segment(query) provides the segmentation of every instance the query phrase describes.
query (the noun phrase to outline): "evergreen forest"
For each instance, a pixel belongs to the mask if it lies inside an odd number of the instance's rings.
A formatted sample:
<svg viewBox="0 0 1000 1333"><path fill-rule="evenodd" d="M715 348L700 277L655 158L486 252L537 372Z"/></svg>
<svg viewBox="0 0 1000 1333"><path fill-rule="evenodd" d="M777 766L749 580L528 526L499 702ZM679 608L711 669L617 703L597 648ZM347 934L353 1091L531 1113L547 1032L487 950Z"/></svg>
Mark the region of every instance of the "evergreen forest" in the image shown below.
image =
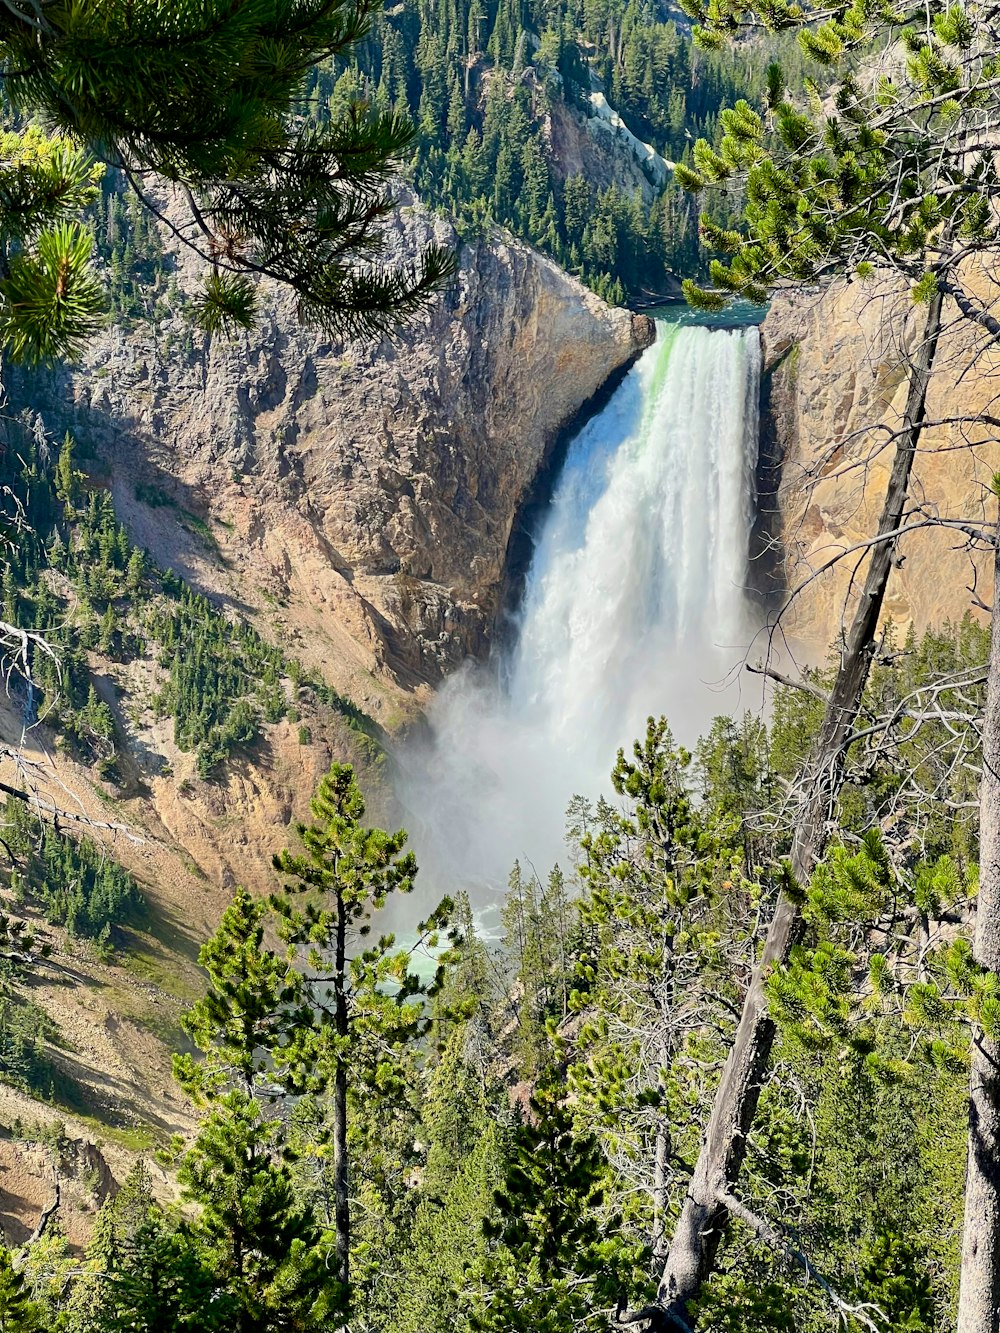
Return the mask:
<svg viewBox="0 0 1000 1333"><path fill-rule="evenodd" d="M1000 475L989 467L1000 417L941 397L956 347L988 367L1000 334L992 287L1000 241L1000 17L982 0L901 11L886 0L683 0L320 0L0 0L0 351L12 391L0 408L0 795L0 1212L0 1333L926 1333L998 1333L1000 1294ZM870 409L860 466L842 437L802 472L862 471L861 537L819 554L801 586L773 589L766 629L778 641L789 603L842 560L851 566L826 656L788 675L769 657L744 664L770 679L767 708L718 716L686 747L658 711L608 762L603 795L570 796L556 862L517 859L485 904L481 879L443 893L391 816L411 737L433 726L432 680L404 661L410 715L366 711L427 576L399 574L397 624L318 524L312 542L358 600L314 598L316 644L290 632L272 593L264 616L202 574L225 568L211 504L75 430L55 431L76 385L55 368L84 358L95 339L140 337L210 381L216 354L263 331L279 365L278 299L338 357L338 376L370 368L358 353L452 301L451 280L511 233L612 304L640 308L683 298L706 319L735 322L734 299L763 307L775 292L862 291L885 316L894 367L832 415ZM943 624L897 622L892 580L929 531L946 532L973 572ZM426 238L402 259L385 235L415 200L453 222L456 248ZM971 447L968 513L951 514L927 478ZM379 479L429 529L421 488L394 456ZM276 476L240 478L310 509L288 478L296 440L283 434ZM351 632L367 641L342 694L331 661ZM355 471L322 440L309 445L346 495ZM195 888L173 918L156 877L183 873ZM150 553L167 524L197 559ZM791 338L765 370L795 376L801 347ZM359 503L365 539L397 516ZM41 1211L17 1191L43 1177L54 1197ZM448 471L446 508L491 500L465 494ZM150 411L121 445L158 428ZM833 522L814 505L802 525Z"/></svg>
<svg viewBox="0 0 1000 1333"><path fill-rule="evenodd" d="M429 1330L606 1329L653 1298L653 1275L678 1212L765 915L787 875L791 812L778 795L797 774L818 726L817 697L783 689L768 726L752 715L718 720L692 753L677 748L662 718L616 760L607 799L571 804L564 861L542 877L514 864L495 943L478 937L467 897L438 903L411 941L366 932L391 895L411 893L418 873L404 836L369 827L353 770L334 765L313 799L313 819L278 857L269 901L237 890L216 935L201 950L208 988L183 1019L193 1045L175 1059L175 1075L202 1110L197 1138L160 1147L183 1187L180 1212L159 1202L143 1164L102 1208L82 1262L54 1224L9 1273L9 1306L50 1329L203 1328ZM957 762L976 723L909 726L852 747L835 836L803 895L804 931L789 960L767 980L777 1041L740 1184L747 1216L781 1217L777 1238L734 1216L696 1310L701 1328L828 1328L843 1304L877 1328L949 1328L959 1273L969 1023L996 1021L996 978L977 969L962 925L978 892L978 831L967 798L975 783ZM988 632L971 620L897 643L872 678L865 707L886 715L914 691L948 687L975 709Z"/></svg>

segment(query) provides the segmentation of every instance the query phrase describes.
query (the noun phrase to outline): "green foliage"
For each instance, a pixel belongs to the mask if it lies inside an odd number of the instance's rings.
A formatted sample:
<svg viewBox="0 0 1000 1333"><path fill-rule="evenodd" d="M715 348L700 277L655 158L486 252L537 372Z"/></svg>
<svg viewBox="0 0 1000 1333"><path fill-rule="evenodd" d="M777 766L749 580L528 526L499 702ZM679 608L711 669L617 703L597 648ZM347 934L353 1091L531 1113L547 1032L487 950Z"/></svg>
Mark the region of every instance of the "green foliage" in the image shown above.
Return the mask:
<svg viewBox="0 0 1000 1333"><path fill-rule="evenodd" d="M439 1198L446 1195L463 1163L471 1156L489 1121L489 1106L482 1080L465 1055L469 1031L459 1025L452 1033L429 1080L421 1111L422 1135L427 1142L426 1163L423 1170L422 1185L428 1197Z"/></svg>
<svg viewBox="0 0 1000 1333"><path fill-rule="evenodd" d="M484 1234L484 1224L496 1216L495 1196L502 1184L506 1145L503 1132L494 1123L482 1122L468 1154L457 1163L444 1190L424 1183L408 1236L398 1281L393 1290L391 1324L394 1333L469 1333L472 1328L469 1292L490 1285L490 1243Z"/></svg>
<svg viewBox="0 0 1000 1333"><path fill-rule="evenodd" d="M203 1329L211 1333L233 1327L234 1307L226 1292L221 1291L190 1229L175 1225L154 1201L148 1169L140 1161L123 1183L119 1192L102 1205L86 1254L82 1272L74 1284L67 1310L67 1333L159 1333L167 1328L173 1333L191 1333Z"/></svg>
<svg viewBox="0 0 1000 1333"><path fill-rule="evenodd" d="M849 0L820 12L788 0L688 0L684 8L699 22L695 38L713 48L748 25L795 32L804 55L824 71L821 79L789 80L779 68L768 71L765 118L744 100L721 112L713 143L704 137L694 146L694 172L684 174L686 188L702 191L736 183L746 190L742 222L730 262L711 261L710 274L718 292L763 302L770 286L781 280L800 282L856 272L892 271L909 281L914 302L924 303L961 280L955 266L968 257L964 237L973 249L995 245L997 176L991 151L983 137L995 74L996 35L992 18L979 18L976 41L972 43L973 20L960 6L932 5L918 30L905 26L909 18L886 3L864 4ZM873 81L855 71L875 44L898 42L908 56L900 68ZM951 152L954 141L969 145L968 152Z"/></svg>
<svg viewBox="0 0 1000 1333"><path fill-rule="evenodd" d="M218 612L204 596L183 588L177 598L153 606L145 619L146 635L160 645L160 660L170 675L155 704L161 715L174 716L174 738L181 751L196 750L198 777L209 778L238 748L252 745L260 733L263 720L276 721L286 712L282 654L243 622L233 621Z"/></svg>
<svg viewBox="0 0 1000 1333"><path fill-rule="evenodd" d="M190 1197L203 1205L198 1227L212 1270L230 1292L249 1330L278 1328L279 1310L303 1331L325 1328L360 1293L385 1284L380 1261L394 1228L410 1219L402 1180L413 1153L414 1118L407 1105L420 1069L418 1042L434 1021L424 1002L439 989L445 958L430 983L409 969L413 950L396 948L390 935L358 948L370 918L394 892L410 892L416 864L402 849L406 834L363 827L364 803L350 766L333 765L311 803L317 823L299 829L303 852L283 851L274 865L293 882L267 906L239 890L200 959L209 972L210 989L185 1017L185 1026L207 1058L175 1057L175 1071L183 1087L209 1109L198 1136L182 1162L179 1176ZM366 1161L367 1175L351 1192L364 1203L353 1250L357 1270L349 1286L352 1203L346 1188L348 1158ZM283 959L263 945L268 910L273 910L289 951ZM416 945L434 950L447 905L433 912ZM263 1105L277 1102L282 1110L269 1120ZM327 1226L316 1223L316 1209L327 1217ZM446 1138L440 1116L436 1136ZM302 893L302 907L289 895Z"/></svg>
<svg viewBox="0 0 1000 1333"><path fill-rule="evenodd" d="M78 1259L71 1255L66 1235L59 1224L58 1218L53 1218L40 1238L18 1254L20 1269L30 1294L42 1311L41 1319L42 1327L48 1333L52 1330L61 1330L59 1325L66 1322L65 1308L68 1302L69 1287L78 1269ZM13 1130L15 1138L21 1122L16 1121Z"/></svg>
<svg viewBox="0 0 1000 1333"><path fill-rule="evenodd" d="M979 745L973 718L985 703L985 687L981 677L989 646L989 628L967 615L961 621L926 631L919 639L911 630L901 646L892 627L887 627L881 650L872 668L862 707L868 715L887 719L884 725L862 730L862 737L849 748L845 787L841 791L837 819L842 828L858 836L877 823L888 826L905 818L906 833L923 859L933 862L944 854L953 857L961 873L977 859L976 819L976 778L961 757ZM822 700L800 690L788 689L777 691L770 730L774 772L784 779L793 779L804 762L822 711ZM956 717L954 722L912 716L921 700L931 700ZM829 683L829 672L817 671L806 677L822 691Z"/></svg>
<svg viewBox="0 0 1000 1333"><path fill-rule="evenodd" d="M815 871L803 915L809 929L805 941L793 949L788 965L776 968L768 983L774 1016L800 1043L820 1049L838 1048L841 1059L860 1059L874 1077L892 1081L912 1076L911 1060L899 1058L903 1030L912 1029L911 1050L931 1063L961 1065L965 1040L961 1033L962 1020L984 1012L988 1023L993 1011L996 979L972 965L965 942L930 947L931 922L967 903L970 886L950 858L901 866L892 859L878 830L868 830L856 852L834 845ZM867 974L867 984L859 986L858 973Z"/></svg>
<svg viewBox="0 0 1000 1333"><path fill-rule="evenodd" d="M275 860L288 888L268 905L239 890L201 956L209 986L184 1023L205 1058L177 1057L177 1076L204 1112L195 1142L178 1156L189 1212L184 1221L156 1207L140 1177L104 1208L83 1265L73 1274L59 1245L26 1260L27 1294L64 1333L229 1329L258 1333L474 1333L602 1333L650 1298L758 944L755 925L782 878L789 833L776 797L778 765L792 765L815 723L809 698L778 698L771 730L755 719L717 719L693 756L676 748L662 718L614 765L614 801L571 803L572 871L541 881L515 868L503 913L503 943L477 940L467 898L455 904L456 947L441 951L442 906L407 947L371 929L386 903L411 889L415 867L402 834L364 827L364 803L351 769L335 765L322 783L298 845ZM803 893L803 934L787 966L773 968L768 985L778 1036L740 1178L741 1199L785 1234L844 1299L870 1310L878 1328L939 1333L955 1303L963 1183L968 1026L1000 1024L999 980L975 965L965 923L975 886L974 828L948 833L946 815L895 779L899 753L927 773L940 743L899 720L892 744L853 749L848 771L868 771L862 799L844 800L845 826ZM713 1333L769 1328L821 1333L831 1317L822 1286L805 1281L789 1254L733 1219L696 1310L697 1328ZM869 689L872 716L959 664L960 679L971 676L985 639L966 624L887 650ZM272 919L287 947L278 953L267 943ZM417 976L414 953L425 947L434 961ZM890 791L893 819L878 814Z"/></svg>
<svg viewBox="0 0 1000 1333"><path fill-rule="evenodd" d="M206 1057L200 1064L188 1055L175 1056L175 1074L182 1086L207 1109L194 1142L182 1157L177 1174L187 1198L201 1206L194 1233L208 1268L227 1294L232 1325L249 1333L269 1333L290 1328L299 1333L320 1332L342 1309L347 1293L331 1273L332 1237L316 1220L311 1206L300 1202L287 1159L287 1129L281 1116L267 1116L263 1102L280 1094L273 1067L288 1037L309 1023L309 1013L296 1004L304 979L262 944L268 907L238 889L215 934L199 956L209 975L209 991L185 1016L184 1025Z"/></svg>
<svg viewBox="0 0 1000 1333"><path fill-rule="evenodd" d="M349 1068L351 1079L368 1090L368 1095L399 1096L405 1092L414 1042L428 1030L432 1019L423 1002L441 986L444 964L439 962L429 983L410 967L415 953L436 950L452 904L445 898L417 928L415 944L401 948L390 933L367 944L373 918L394 894L410 894L417 868L413 854L403 850L407 834L366 827L361 823L366 806L350 765L334 764L321 781L311 805L315 823L297 827L303 851L284 850L274 859L275 868L286 878L285 891L270 900L280 919L280 932L307 977L304 996L317 1018L296 1033L293 1045L280 1053L294 1087L317 1090Z"/></svg>
<svg viewBox="0 0 1000 1333"><path fill-rule="evenodd" d="M408 0L376 17L370 38L358 47L352 59L321 68L313 78L318 116L336 118L359 98L382 110L406 110L417 126L410 165L418 195L455 217L462 237L481 236L495 221L543 249L611 302L651 298L675 290L671 276L701 267L695 210L677 186L648 173L638 188L590 181L568 171L553 147L561 121L593 115L589 94L598 85L635 134L675 162L690 159L690 133L711 133L721 104L748 91L747 66L727 52L708 58L696 52L683 28L652 5L581 4L570 8L543 0L514 4L504 0Z"/></svg>
<svg viewBox="0 0 1000 1333"><path fill-rule="evenodd" d="M252 327L256 313L257 299L254 284L246 277L213 273L206 280L201 300L198 307L197 318L200 325L209 334L222 333L230 336L237 330Z"/></svg>
<svg viewBox="0 0 1000 1333"><path fill-rule="evenodd" d="M165 11L157 0L108 0L100 5L47 6L30 15L11 8L0 28L0 56L7 106L25 118L35 117L114 164L149 210L157 209L142 183L151 172L180 185L190 204L200 240L189 243L208 271L201 320L213 330L246 323L254 313L251 280L269 276L294 291L302 317L341 333L378 333L418 308L452 271L452 257L433 245L405 269L378 263L384 221L393 204L384 184L413 137L404 117L351 104L335 119L319 124L298 114L303 78L316 63L347 52L367 29L375 0L347 4L276 0L188 0ZM0 217L7 264L0 290L0 333L15 356L36 361L71 354L90 331L100 305L98 285L87 264L91 240L77 220L93 177L89 161L57 140L37 140L5 167ZM131 265L124 256L117 274L112 260L110 286L115 302L126 289Z"/></svg>
<svg viewBox="0 0 1000 1333"><path fill-rule="evenodd" d="M5 1246L0 1248L0 1333L44 1333L44 1325L42 1321L42 1310L38 1303L31 1299L23 1276L14 1268L10 1251Z"/></svg>
<svg viewBox="0 0 1000 1333"><path fill-rule="evenodd" d="M14 362L51 363L60 357L75 356L97 328L102 305L100 288L89 266L93 239L77 222L63 221L41 234L32 250L17 252L10 261L6 275L0 282L0 337Z"/></svg>
<svg viewBox="0 0 1000 1333"><path fill-rule="evenodd" d="M930 1275L922 1268L920 1256L911 1244L890 1232L880 1231L873 1238L862 1257L861 1281L865 1292L884 1315L889 1328L909 1330L932 1330L936 1325L933 1285Z"/></svg>
<svg viewBox="0 0 1000 1333"><path fill-rule="evenodd" d="M789 1333L796 1328L794 1312L798 1293L792 1283L786 1280L763 1277L769 1258L763 1246L751 1246L747 1263L729 1268L723 1263L706 1285L698 1302L698 1327L708 1333L756 1333L763 1328L774 1333Z"/></svg>
<svg viewBox="0 0 1000 1333"><path fill-rule="evenodd" d="M323 1333L339 1315L342 1319L343 1291L329 1270L330 1238L316 1223L311 1210L298 1202L288 1165L280 1160L283 1133L280 1120L267 1118L256 1100L235 1088L213 1099L193 1144L182 1160L177 1174L186 1198L200 1207L195 1233L215 1282L222 1285L230 1304L230 1326L252 1333L281 1333L290 1328L299 1333Z"/></svg>
<svg viewBox="0 0 1000 1333"><path fill-rule="evenodd" d="M511 1052L524 1075L533 1077L549 1060L548 1025L563 1021L568 1013L572 965L571 958L576 926L574 908L563 872L555 866L543 886L535 875L525 876L516 861L508 883L508 891L501 909L502 942L504 955L512 966L507 988L516 1029Z"/></svg>
<svg viewBox="0 0 1000 1333"><path fill-rule="evenodd" d="M714 720L707 736L698 743L695 754L695 768L698 787L715 826L729 845L743 847L743 874L750 881L773 861L776 848L773 812L777 799L778 785L774 769L773 740L761 719L747 712L741 719L721 717Z"/></svg>
<svg viewBox="0 0 1000 1333"><path fill-rule="evenodd" d="M0 339L12 361L46 363L77 352L86 338L96 330L102 309L100 287L89 264L92 238L80 223L79 215L94 196L95 171L84 153L62 136L47 137L37 128L20 127L20 133L5 125L0 139L0 243L5 261L0 287Z"/></svg>
<svg viewBox="0 0 1000 1333"><path fill-rule="evenodd" d="M109 168L104 174L100 192L85 213L92 226L107 302L117 326L127 327L138 319L158 320L166 315L183 311L184 299L177 285L174 262L164 251L161 236L153 216L141 203L120 172Z"/></svg>
<svg viewBox="0 0 1000 1333"><path fill-rule="evenodd" d="M37 903L49 921L65 927L71 935L100 940L107 939L116 928L141 921L146 906L134 878L88 837L73 838L36 817L25 803L9 796L5 810L5 840L17 864L11 875L11 887L17 895Z"/></svg>
<svg viewBox="0 0 1000 1333"><path fill-rule="evenodd" d="M483 1278L486 1294L470 1319L472 1328L483 1333L584 1333L607 1328L611 1314L634 1298L642 1255L620 1237L620 1220L605 1208L605 1180L607 1169L595 1139L575 1133L571 1111L562 1103L558 1080L548 1075L536 1085L529 1119L515 1132L503 1187L496 1195L497 1219L485 1222L486 1234L497 1244L488 1257Z"/></svg>
<svg viewBox="0 0 1000 1333"><path fill-rule="evenodd" d="M0 588L5 620L44 639L45 646L32 640L27 661L4 656L0 664L24 702L25 722L44 721L58 730L76 757L114 778L118 736L112 708L96 694L86 654L92 650L124 663L155 649L168 678L152 702L162 715L173 716L175 740L181 749L196 751L198 776L209 780L239 750L254 746L266 723L278 722L289 709L284 673L294 676L295 695L311 696L342 715L373 759L381 755L380 732L369 717L314 677L306 675L244 622L232 620L170 573L158 570L119 524L109 493L90 484L75 465L76 442L66 433L53 469L48 466L49 446L41 420L18 422L15 445L0 460L0 485L10 486L6 516L17 525L17 543L4 552ZM155 508L173 502L160 488L139 485L136 497Z"/></svg>
<svg viewBox="0 0 1000 1333"><path fill-rule="evenodd" d="M302 979L263 943L267 904L254 901L243 888L237 890L214 936L200 949L199 962L208 974L210 990L183 1017L183 1027L207 1058L199 1063L189 1055L175 1055L174 1074L185 1091L201 1102L228 1085L236 1085L252 1097L270 1067L286 1021L285 1014L297 1001Z"/></svg>
<svg viewBox="0 0 1000 1333"><path fill-rule="evenodd" d="M57 1078L51 1061L46 1052L45 1044L57 1034L55 1026L45 1013L35 1005L15 995L2 995L0 999L0 1079L46 1099L54 1098L57 1088Z"/></svg>
<svg viewBox="0 0 1000 1333"><path fill-rule="evenodd" d="M631 1219L644 1235L663 1233L670 1194L684 1187L685 1176L678 1169L684 1151L673 1130L675 1119L688 1118L708 1092L699 1070L718 1056L718 1032L731 1030L733 989L726 958L743 933L741 921L758 897L758 887L742 877L738 850L727 844L728 821L718 823L694 800L687 752L675 750L665 719L649 720L645 737L635 745L631 761L620 751L611 781L622 802L620 809L602 801L586 820L579 871L584 894L579 904L581 940L574 952L575 976L569 1007L581 1017L570 1047L574 1057L568 1074L583 1121L597 1128L624 1177L638 1186L630 1203ZM666 1155L658 1188L651 1189L651 1162Z"/></svg>

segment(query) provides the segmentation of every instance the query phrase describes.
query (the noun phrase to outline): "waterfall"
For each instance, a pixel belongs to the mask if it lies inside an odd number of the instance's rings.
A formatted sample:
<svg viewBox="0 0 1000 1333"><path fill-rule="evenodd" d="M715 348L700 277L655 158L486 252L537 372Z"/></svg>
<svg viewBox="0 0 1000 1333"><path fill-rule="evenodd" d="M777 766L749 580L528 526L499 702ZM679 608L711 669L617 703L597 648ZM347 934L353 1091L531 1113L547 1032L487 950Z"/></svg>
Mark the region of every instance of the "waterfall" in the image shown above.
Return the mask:
<svg viewBox="0 0 1000 1333"><path fill-rule="evenodd" d="M660 322L658 340L639 360L605 407L574 438L539 529L510 648L492 670L470 666L447 681L429 713L431 739L406 748L400 759L400 793L417 858L437 889L465 887L482 903L494 899L516 857L534 864L541 875L562 852L564 813L575 793L593 798L607 789L616 751L644 732L646 716L665 712L678 739L690 744L713 715L734 706L711 689L744 652L754 624L746 592L758 429L759 340L756 329L720 329Z"/></svg>

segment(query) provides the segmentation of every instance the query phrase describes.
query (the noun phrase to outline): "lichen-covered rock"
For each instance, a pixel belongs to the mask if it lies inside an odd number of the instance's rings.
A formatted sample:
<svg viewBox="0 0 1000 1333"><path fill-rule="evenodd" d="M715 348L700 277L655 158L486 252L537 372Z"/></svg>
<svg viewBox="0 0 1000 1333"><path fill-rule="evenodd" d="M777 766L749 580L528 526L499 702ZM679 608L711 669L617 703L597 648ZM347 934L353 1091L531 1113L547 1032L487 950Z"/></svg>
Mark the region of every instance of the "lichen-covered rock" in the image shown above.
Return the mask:
<svg viewBox="0 0 1000 1333"><path fill-rule="evenodd" d="M821 294L779 295L762 325L765 375L764 441L771 473L781 478L775 495L764 499L786 591L797 590L784 619L785 628L813 659L821 659L837 637L851 593L858 588L864 553L853 549L876 532L907 392L906 353L923 333L925 311L896 286L854 283L838 285ZM908 522L993 518L989 484L1000 463L997 429L974 419L982 413L998 414L1000 350L990 346L982 330L961 319L947 303L916 466ZM892 572L884 614L904 631L911 623L919 630L960 616L992 596L990 562L970 556L965 536L953 526L917 527L901 540L899 565ZM847 553L833 568L814 577L835 555Z"/></svg>
<svg viewBox="0 0 1000 1333"><path fill-rule="evenodd" d="M503 581L508 541L518 508L565 422L653 336L651 321L609 307L533 249L498 232L461 246L459 280L421 318L389 340L341 344L299 324L290 298L270 292L259 328L233 342L204 337L177 315L154 328L111 329L95 342L69 384L50 386L47 407L69 398L68 422L108 460L117 505L140 541L195 582L251 609L265 610L300 657L319 659L332 682L375 711L399 690L432 681L488 645ZM391 230L388 258L410 259L427 240L457 244L450 226L410 200L397 211ZM176 259L182 289L195 279L183 254Z"/></svg>

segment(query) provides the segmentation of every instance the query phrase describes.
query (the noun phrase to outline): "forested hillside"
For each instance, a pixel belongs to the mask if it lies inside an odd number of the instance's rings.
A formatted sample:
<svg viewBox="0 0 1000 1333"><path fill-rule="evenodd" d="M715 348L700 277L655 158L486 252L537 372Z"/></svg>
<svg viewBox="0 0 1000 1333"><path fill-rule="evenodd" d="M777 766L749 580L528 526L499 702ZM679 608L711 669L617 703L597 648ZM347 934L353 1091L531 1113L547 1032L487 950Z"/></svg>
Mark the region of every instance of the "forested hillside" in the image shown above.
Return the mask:
<svg viewBox="0 0 1000 1333"><path fill-rule="evenodd" d="M502 910L502 939L479 940L466 898L431 911L416 943L354 936L387 897L412 891L416 869L401 837L360 827L363 804L349 768L335 767L319 789L311 827L279 858L271 907L239 892L203 956L210 988L184 1020L205 1061L180 1056L176 1075L203 1109L198 1139L169 1148L187 1199L200 1209L182 1222L156 1202L142 1168L103 1209L82 1264L54 1231L9 1285L40 1327L100 1333L135 1326L255 1328L333 1329L349 1293L329 1277L350 1274L350 1327L396 1333L436 1330L601 1330L651 1297L650 1273L670 1236L765 913L784 879L793 808L781 798L816 733L817 697L783 690L769 728L752 716L719 719L693 755L677 750L662 719L616 763L609 801L572 804L565 864L540 877L515 864ZM831 850L804 894L806 926L793 958L768 983L779 1039L743 1176L747 1216L780 1214L786 1244L734 1218L698 1306L700 1328L828 1328L830 1292L881 1330L949 1328L957 1290L967 1020L992 1011L993 983L973 967L963 929L977 886L977 834L968 799L976 781L963 762L980 698L986 632L971 621L898 644L873 679L865 707L887 718L916 690L937 696L945 721L917 728L903 721L853 748ZM319 981L310 952L346 928L346 955ZM823 1283L805 1281L793 1249L803 1249ZM350 1195L341 1194L337 1161L350 1163ZM326 885L329 900L299 895Z"/></svg>
<svg viewBox="0 0 1000 1333"><path fill-rule="evenodd" d="M713 137L721 108L760 88L768 50L705 52L692 43L689 23L680 12L654 3L570 4L406 0L377 16L371 33L348 66L315 75L318 113L335 119L360 97L384 112L395 108L409 115L418 129L412 164L417 192L474 231L493 220L537 245L613 302L623 304L676 294L678 277L702 272L705 260L698 241L696 208L672 180L665 162L688 161L697 136ZM633 146L600 118L594 95L604 98L640 144Z"/></svg>
<svg viewBox="0 0 1000 1333"><path fill-rule="evenodd" d="M698 239L697 206L672 180L672 162L690 162L694 140L714 136L720 110L738 97L759 93L768 57L781 50L796 64L803 59L789 43L776 40L746 52L700 50L692 41L689 23L680 12L661 11L655 4L570 8L535 5L405 3L375 14L370 35L349 56L311 74L309 111L322 123L336 123L359 100L382 113L399 112L411 120L417 132L406 166L421 199L445 211L468 237L496 222L538 247L616 305L678 296L680 277L705 273L706 255ZM176 308L179 295L154 224L118 174L111 173L94 208L97 247L106 261L115 317L154 316ZM624 134L602 117L601 100L624 121Z"/></svg>

